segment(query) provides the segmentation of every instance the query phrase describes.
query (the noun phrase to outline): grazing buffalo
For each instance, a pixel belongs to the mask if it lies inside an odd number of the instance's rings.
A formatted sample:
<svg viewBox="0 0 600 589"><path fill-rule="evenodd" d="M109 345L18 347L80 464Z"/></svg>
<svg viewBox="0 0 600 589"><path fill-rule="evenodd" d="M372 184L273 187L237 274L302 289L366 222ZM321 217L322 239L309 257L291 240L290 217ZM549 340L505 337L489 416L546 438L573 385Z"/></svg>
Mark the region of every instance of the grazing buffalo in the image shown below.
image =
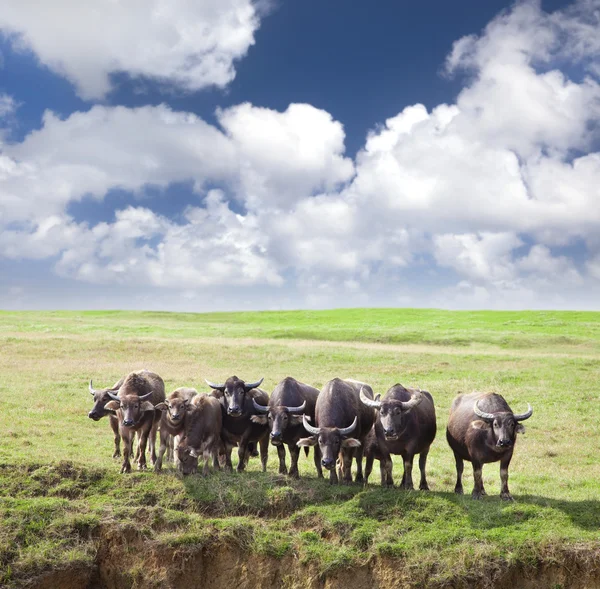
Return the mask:
<svg viewBox="0 0 600 589"><path fill-rule="evenodd" d="M165 401L157 404L154 409L160 410L162 414L159 427L160 447L154 468L157 473L162 469L163 456L170 442L183 433L186 416L186 412L192 399L197 395L197 389L185 387L180 387L169 394Z"/></svg>
<svg viewBox="0 0 600 589"><path fill-rule="evenodd" d="M279 474L287 474L285 445L287 443L291 458L290 476L299 478L298 463L300 449L297 445L298 440L305 435L302 414L307 414L314 422L316 401L319 394L319 390L309 385L299 382L291 377L286 377L275 388L269 399L268 408L254 402L254 408L259 414L251 417L252 422L269 425L271 443L277 447L279 462ZM315 446L314 460L319 477L323 477L318 446Z"/></svg>
<svg viewBox="0 0 600 589"><path fill-rule="evenodd" d="M121 437L119 431L119 422L114 411L106 408L106 405L112 400L108 393L111 392L116 393L123 383L125 377L123 377L110 388L98 389L94 389L92 381L90 379L89 388L89 393L93 396L94 404L91 411L88 413L88 417L95 421L99 421L103 416L108 416L110 425L114 435L114 448L113 458L121 457L120 445Z"/></svg>
<svg viewBox="0 0 600 589"><path fill-rule="evenodd" d="M185 420L184 434L177 448L180 471L185 475L197 473L198 458L201 454L205 460L202 473L205 477L209 471L209 459L213 457L213 464L216 469L220 469L218 457L222 449L221 433L222 429L222 408L218 399L205 393L193 397L187 409Z"/></svg>
<svg viewBox="0 0 600 589"><path fill-rule="evenodd" d="M365 395L362 389L360 393L361 401L367 406L379 410L379 414L365 447L366 462L365 469L365 484L371 472L374 458L380 459L381 481L382 486L393 486L391 454L401 455L404 463L404 472L400 488L414 490L412 471L414 456L419 453L419 466L421 474L419 490L429 490L426 478L426 463L429 450L436 434L436 415L432 397L429 392L406 388L399 383L389 389L381 400L374 400Z"/></svg>
<svg viewBox="0 0 600 589"><path fill-rule="evenodd" d="M222 437L225 448L226 468L232 470L231 455L232 449L235 445L239 445L237 472L243 471L250 454L249 444L253 442L259 442L262 469L265 473L268 456L268 426L258 423L254 423L250 418L258 413L254 407L254 400L260 405L267 406L269 398L266 392L257 388L261 384L263 379L252 383L247 383L235 376L231 376L224 384L214 384L207 380L207 384L213 389L212 395L220 400L223 416Z"/></svg>
<svg viewBox="0 0 600 589"><path fill-rule="evenodd" d="M120 387L117 395L110 391L108 393L112 400L106 405L106 409L115 410L119 421L119 430L124 442L123 459L121 473L131 473L130 457L132 450L132 443L136 431L139 437L139 443L137 455L139 470L146 468L145 448L149 440L152 464L156 462L155 443L156 433L161 417L161 410L155 410L155 405L165 400L164 380L157 374L148 371L130 372Z"/></svg>
<svg viewBox="0 0 600 589"><path fill-rule="evenodd" d="M457 477L455 493L463 494L462 477L465 459L473 464L474 481L473 498L478 499L485 495L482 477L482 466L486 463L500 461L501 492L500 497L504 500L513 500L508 488L508 468L512 457L517 433L525 432L523 424L518 423L531 417L533 411L529 403L527 412L520 414L514 414L503 397L497 394L476 392L469 394L459 395L452 403L447 429L447 440L454 453L456 463Z"/></svg>
<svg viewBox="0 0 600 589"><path fill-rule="evenodd" d="M351 469L352 455L356 460L357 467L356 482L363 482L362 470L363 444L375 420L375 411L361 402L359 394L362 387L366 398L373 399L373 392L369 385L350 379L344 380L336 378L325 384L318 397L315 408L316 427L309 424L305 415L303 423L305 428L311 437L300 439L297 444L301 446L319 446L322 456L322 464L330 473L330 484L337 484L336 461L340 456L342 466L340 474L347 483L352 481Z"/></svg>

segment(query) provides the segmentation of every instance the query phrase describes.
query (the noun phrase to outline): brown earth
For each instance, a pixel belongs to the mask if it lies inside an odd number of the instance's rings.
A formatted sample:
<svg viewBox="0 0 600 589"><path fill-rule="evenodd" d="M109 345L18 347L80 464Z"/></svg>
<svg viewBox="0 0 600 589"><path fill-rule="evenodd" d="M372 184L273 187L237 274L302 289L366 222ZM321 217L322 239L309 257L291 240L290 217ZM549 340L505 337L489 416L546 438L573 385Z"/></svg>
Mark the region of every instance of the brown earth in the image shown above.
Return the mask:
<svg viewBox="0 0 600 589"><path fill-rule="evenodd" d="M301 562L292 556L286 556L280 559L242 552L239 548L227 545L173 547L145 539L138 531L130 527L107 526L100 529L97 541L98 549L94 565L89 567L81 565L49 571L15 585L29 589L245 589L258 588L311 589L413 589L417 587L436 589L448 588L465 589L600 589L600 549L575 548L550 554L544 562L513 566L495 563L473 572L473 576L436 581L434 576L416 579L407 565L399 560L378 557L359 567L322 573L313 564Z"/></svg>

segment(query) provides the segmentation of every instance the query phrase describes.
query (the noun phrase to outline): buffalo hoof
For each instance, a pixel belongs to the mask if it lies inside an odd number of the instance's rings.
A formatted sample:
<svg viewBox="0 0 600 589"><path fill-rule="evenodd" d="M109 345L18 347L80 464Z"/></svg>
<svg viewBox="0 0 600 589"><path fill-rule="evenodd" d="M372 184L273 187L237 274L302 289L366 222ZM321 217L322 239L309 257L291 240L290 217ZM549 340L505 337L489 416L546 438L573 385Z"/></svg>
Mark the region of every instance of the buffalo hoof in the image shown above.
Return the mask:
<svg viewBox="0 0 600 589"><path fill-rule="evenodd" d="M363 475L356 475L355 480L356 483L363 483L364 479Z"/></svg>
<svg viewBox="0 0 600 589"><path fill-rule="evenodd" d="M130 464L126 464L128 465L123 465L120 471L121 474L127 474L131 472L131 468Z"/></svg>
<svg viewBox="0 0 600 589"><path fill-rule="evenodd" d="M512 496L509 492L505 492L500 494L500 498L504 501L507 501L514 502L514 498Z"/></svg>
<svg viewBox="0 0 600 589"><path fill-rule="evenodd" d="M486 496L486 492L482 490L483 491L479 491L473 490L472 495L472 499L477 500L479 500Z"/></svg>
<svg viewBox="0 0 600 589"><path fill-rule="evenodd" d="M298 470L294 470L296 471L290 471L289 476L292 478L299 479L299 474Z"/></svg>
<svg viewBox="0 0 600 589"><path fill-rule="evenodd" d="M118 450L116 450L113 454L112 458L120 458L121 456L121 452Z"/></svg>
<svg viewBox="0 0 600 589"><path fill-rule="evenodd" d="M464 493L463 488L462 486L456 486L454 490L455 493L461 495L465 494Z"/></svg>
<svg viewBox="0 0 600 589"><path fill-rule="evenodd" d="M409 491L413 491L414 489L414 485L405 483L402 483L399 487L400 489Z"/></svg>
<svg viewBox="0 0 600 589"><path fill-rule="evenodd" d="M282 474L284 475L288 474L287 468L284 466L285 467L280 467L278 472L280 473L278 474Z"/></svg>
<svg viewBox="0 0 600 589"><path fill-rule="evenodd" d="M426 483L421 483L419 487L419 490L424 491L428 491L430 490L428 484Z"/></svg>

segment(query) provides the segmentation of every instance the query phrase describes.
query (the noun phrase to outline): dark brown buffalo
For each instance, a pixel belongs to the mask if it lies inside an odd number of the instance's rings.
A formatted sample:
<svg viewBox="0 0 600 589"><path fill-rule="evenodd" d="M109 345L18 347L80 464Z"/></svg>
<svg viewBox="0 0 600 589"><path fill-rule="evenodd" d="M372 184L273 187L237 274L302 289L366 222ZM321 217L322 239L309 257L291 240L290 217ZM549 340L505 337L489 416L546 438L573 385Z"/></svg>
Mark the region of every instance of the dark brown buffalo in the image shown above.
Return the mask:
<svg viewBox="0 0 600 589"><path fill-rule="evenodd" d="M106 409L115 410L119 421L119 430L124 443L122 468L120 473L127 473L131 472L130 458L134 436L137 431L139 438L139 444L136 456L138 460L138 466L140 470L146 468L146 461L145 452L147 443L149 442L152 464L156 461L155 445L156 433L161 417L161 410L155 410L155 405L165 400L164 380L156 374L148 371L131 372L124 380L117 393L107 392L112 400L106 405Z"/></svg>
<svg viewBox="0 0 600 589"><path fill-rule="evenodd" d="M176 451L176 445L173 440L183 433L187 414L187 410L191 401L198 394L196 388L180 387L169 394L165 400L154 407L162 412L159 428L160 446L154 468L157 473L162 469L162 463L164 454L171 443Z"/></svg>
<svg viewBox="0 0 600 589"><path fill-rule="evenodd" d="M514 414L503 397L494 393L475 393L460 395L452 402L447 429L447 440L454 453L456 463L457 477L455 493L463 494L462 477L465 460L472 462L474 479L473 499L479 499L486 494L482 478L482 466L486 463L500 461L501 492L500 497L504 500L513 500L508 488L508 468L512 457L517 433L525 432L523 424L518 423L531 417L533 411L530 404L526 413Z"/></svg>
<svg viewBox="0 0 600 589"><path fill-rule="evenodd" d="M270 431L269 436L272 444L277 447L279 462L279 474L287 474L285 445L287 443L291 458L290 476L298 478L298 462L300 449L297 445L298 440L305 435L302 414L307 414L314 423L316 401L319 394L319 390L309 385L299 382L291 377L286 377L276 386L269 399L268 408L255 402L254 407L257 412L262 413L251 418L254 423L268 424ZM319 477L323 477L318 446L315 446L314 459Z"/></svg>
<svg viewBox="0 0 600 589"><path fill-rule="evenodd" d="M389 389L381 400L371 400L361 391L360 395L363 403L379 411L375 425L366 444L365 453L366 457L365 484L371 472L374 458L380 459L381 481L382 486L393 486L391 454L401 455L404 463L404 472L400 487L404 489L414 489L412 471L414 456L419 453L419 465L421 476L419 489L429 490L426 478L426 464L428 452L436 434L436 418L433 400L429 392L406 388L398 383Z"/></svg>
<svg viewBox="0 0 600 589"><path fill-rule="evenodd" d="M88 418L98 421L103 417L108 416L110 425L114 435L114 448L113 458L121 457L120 445L121 437L119 431L119 422L115 412L105 407L111 400L108 391L116 393L123 383L125 376L118 380L112 387L94 390L92 380L90 380L89 387L89 393L93 396L94 404L91 410L88 414Z"/></svg>
<svg viewBox="0 0 600 589"><path fill-rule="evenodd" d="M193 397L186 412L184 434L177 448L179 470L185 475L196 473L198 465L198 456L203 455L204 463L202 474L206 476L209 471L209 461L212 456L214 468L219 468L219 462L218 457L223 447L221 438L222 426L222 408L218 399L210 395L202 394Z"/></svg>
<svg viewBox="0 0 600 589"><path fill-rule="evenodd" d="M361 402L359 394L362 386L364 394L373 400L373 392L369 385L350 379L344 380L335 378L324 385L317 399L315 410L316 427L309 424L305 416L303 422L305 428L312 436L298 440L298 446L319 446L322 456L322 465L330 471L330 484L337 484L336 461L340 457L342 467L340 473L346 483L352 481L351 469L352 457L356 459L357 471L355 481L363 482L362 464L363 450L362 445L372 427L375 420L375 411Z"/></svg>
<svg viewBox="0 0 600 589"><path fill-rule="evenodd" d="M233 447L238 445L238 459L237 472L243 471L250 454L249 444L259 442L262 469L265 473L268 456L268 426L251 421L251 417L257 414L253 401L264 406L268 405L268 394L257 387L261 384L263 379L253 383L247 383L235 376L231 376L224 384L214 384L207 380L207 384L213 389L212 395L219 399L223 412L222 437L225 448L226 468L232 469L231 454Z"/></svg>

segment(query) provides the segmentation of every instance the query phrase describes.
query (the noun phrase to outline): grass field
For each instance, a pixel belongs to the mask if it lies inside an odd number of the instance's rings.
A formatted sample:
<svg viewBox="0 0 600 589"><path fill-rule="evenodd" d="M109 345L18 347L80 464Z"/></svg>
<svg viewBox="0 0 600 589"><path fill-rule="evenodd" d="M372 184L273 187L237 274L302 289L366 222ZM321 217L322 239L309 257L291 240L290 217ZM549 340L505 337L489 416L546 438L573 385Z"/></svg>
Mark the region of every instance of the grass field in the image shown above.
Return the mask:
<svg viewBox="0 0 600 589"><path fill-rule="evenodd" d="M600 555L600 313L558 312L454 312L431 310L366 309L313 312L190 314L111 312L0 312L0 586L16 586L48 569L98 564L98 550L107 529L135 529L144 542L178 551L226 546L248 556L289 558L324 578L348 567L363 567L378 561L396 563L407 586L438 585L475 582L495 568L517 565L526 570L567 558L572 551L585 551L598 567ZM380 489L377 467L367 489L356 485L333 487L316 479L312 458L300 457L300 482L277 475L277 454L271 449L267 474L261 474L259 460L251 460L247 473L181 478L169 470L160 476L147 472L119 475L119 464L112 459L112 438L107 420L95 423L86 417L91 405L87 384L91 377L97 387L110 385L125 373L142 367L162 375L168 391L185 384L205 391L204 378L220 382L233 374L250 381L265 376L263 387L269 391L288 374L319 388L334 376L362 379L382 394L396 382L428 389L436 403L438 433L429 457L430 493ZM444 431L451 400L459 391L491 390L503 394L516 412L524 411L529 401L535 410L526 424L527 433L519 438L510 470L511 504L499 501L499 465L484 466L484 481L489 497L479 502L452 494L455 479L454 462ZM161 575L136 561L124 573L133 583L154 573L153 586L162 587ZM465 466L465 491L472 488L472 468ZM394 480L401 481L400 460L394 466Z"/></svg>

